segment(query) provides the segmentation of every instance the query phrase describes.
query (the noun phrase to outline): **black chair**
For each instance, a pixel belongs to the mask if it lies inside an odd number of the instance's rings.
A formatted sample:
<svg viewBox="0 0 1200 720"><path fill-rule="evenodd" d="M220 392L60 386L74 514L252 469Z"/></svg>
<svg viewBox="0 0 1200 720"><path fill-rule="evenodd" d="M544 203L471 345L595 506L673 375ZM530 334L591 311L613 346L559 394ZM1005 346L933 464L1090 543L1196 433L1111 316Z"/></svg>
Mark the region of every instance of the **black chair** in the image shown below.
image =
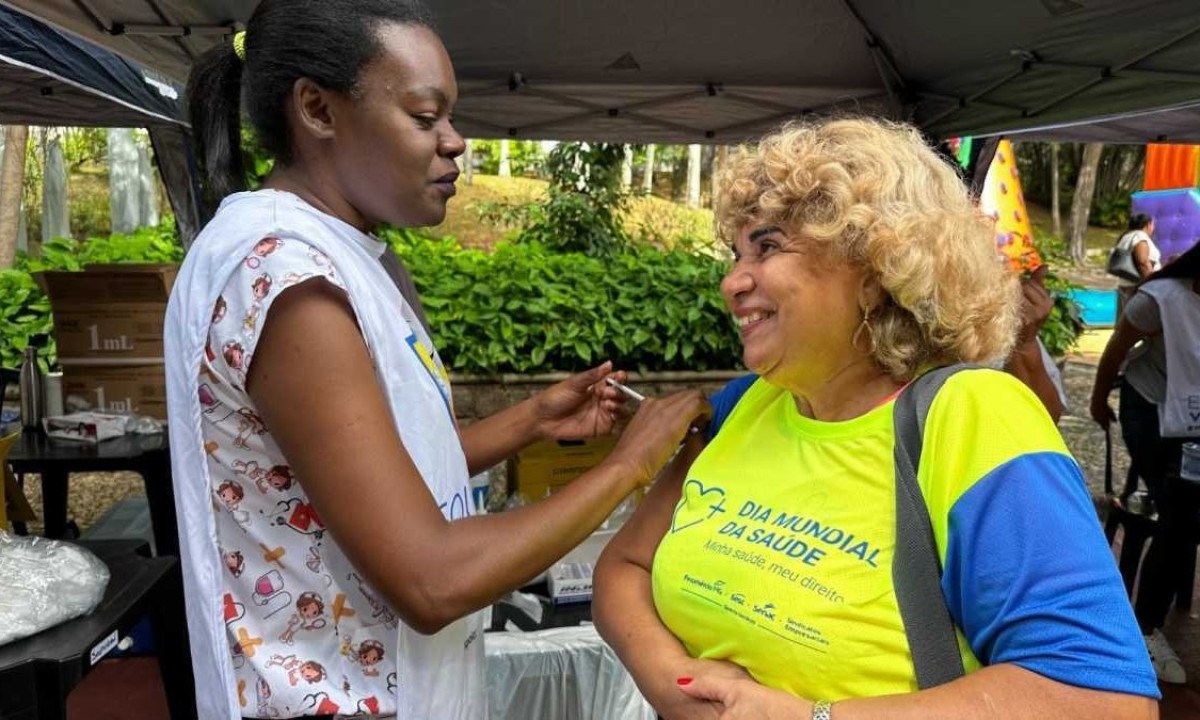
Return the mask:
<svg viewBox="0 0 1200 720"><path fill-rule="evenodd" d="M1127 594L1131 597L1146 542L1154 536L1157 520L1149 503L1139 503L1132 507L1130 501L1131 493L1127 483L1121 495L1114 494L1113 482L1111 430L1105 429L1105 495L1107 502L1107 515L1105 523L1105 534L1109 544L1113 543L1118 527L1124 528L1119 564L1119 568Z"/></svg>
<svg viewBox="0 0 1200 720"><path fill-rule="evenodd" d="M15 369L0 367L0 405L2 403L9 384L16 386L19 382L19 371Z"/></svg>
<svg viewBox="0 0 1200 720"><path fill-rule="evenodd" d="M0 367L0 408L2 408L7 389L10 385L15 387L19 385L19 381L20 375L19 370L8 368ZM11 522L14 533L18 535L27 535L28 533L26 522L16 521ZM23 474L16 474L17 487L23 492L24 488L24 478Z"/></svg>

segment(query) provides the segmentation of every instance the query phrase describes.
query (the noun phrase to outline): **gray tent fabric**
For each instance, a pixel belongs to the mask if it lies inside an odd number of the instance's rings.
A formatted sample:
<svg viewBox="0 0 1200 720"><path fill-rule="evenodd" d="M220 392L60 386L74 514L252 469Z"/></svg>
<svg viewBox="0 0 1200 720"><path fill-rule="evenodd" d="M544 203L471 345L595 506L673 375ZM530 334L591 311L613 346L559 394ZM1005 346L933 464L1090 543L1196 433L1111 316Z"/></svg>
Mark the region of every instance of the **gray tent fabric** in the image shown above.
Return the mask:
<svg viewBox="0 0 1200 720"><path fill-rule="evenodd" d="M443 0L429 3L457 70L461 94L456 112L458 128L470 136L685 143L730 143L753 137L787 119L810 114L871 113L912 120L935 136L1010 132L1200 101L1200 19L1195 0L932 0L888 2L857 0L743 0L734 4L688 0L609 0L603 3L518 0L500 3ZM182 80L199 53L247 21L255 3L227 0L0 0Z"/></svg>
<svg viewBox="0 0 1200 720"><path fill-rule="evenodd" d="M1102 142L1108 144L1180 143L1185 144L1200 144L1200 103L1188 103L1181 106L1107 116L1090 120L1030 129L1009 134L1015 140L1033 140L1075 142Z"/></svg>
<svg viewBox="0 0 1200 720"><path fill-rule="evenodd" d="M131 128L110 128L107 133L108 145L109 183L111 227L113 233L130 233L140 227L142 218L141 205L141 182L139 176L138 150Z"/></svg>
<svg viewBox="0 0 1200 720"><path fill-rule="evenodd" d="M13 10L0 0L0 122L54 126L149 127L158 162L182 239L186 245L198 231L203 219L190 143L187 139L187 126L182 117L182 87L158 71L139 66L99 46L53 28L40 21Z"/></svg>
<svg viewBox="0 0 1200 720"><path fill-rule="evenodd" d="M104 49L0 6L0 121L45 126L138 126L160 123L183 125L179 101L180 90L159 73L138 66Z"/></svg>
<svg viewBox="0 0 1200 720"><path fill-rule="evenodd" d="M188 131L181 127L160 125L149 127L149 134L156 166L166 188L180 237L186 250L199 232L207 217L202 201L192 147Z"/></svg>
<svg viewBox="0 0 1200 720"><path fill-rule="evenodd" d="M51 129L46 136L44 156L41 226L41 238L44 242L56 237L69 237L71 233L67 197L67 169L58 129Z"/></svg>

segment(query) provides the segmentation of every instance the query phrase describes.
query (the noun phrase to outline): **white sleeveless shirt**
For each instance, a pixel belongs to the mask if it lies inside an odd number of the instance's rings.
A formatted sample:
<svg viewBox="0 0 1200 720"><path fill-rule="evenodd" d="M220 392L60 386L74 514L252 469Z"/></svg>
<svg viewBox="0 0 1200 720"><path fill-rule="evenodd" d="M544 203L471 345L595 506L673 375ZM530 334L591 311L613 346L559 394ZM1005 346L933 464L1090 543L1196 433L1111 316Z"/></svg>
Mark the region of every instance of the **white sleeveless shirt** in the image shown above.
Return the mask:
<svg viewBox="0 0 1200 720"><path fill-rule="evenodd" d="M1193 279L1164 278L1147 282L1140 286L1139 291L1151 296L1157 303L1162 322L1162 336L1165 348L1166 364L1166 391L1163 401L1158 404L1161 436L1177 438L1200 437L1200 297L1193 289Z"/></svg>
<svg viewBox="0 0 1200 720"><path fill-rule="evenodd" d="M400 622L379 594L354 569L324 527L244 390L245 373L272 302L288 287L317 276L346 291L372 357L400 437L448 520L472 514L467 468L454 420L448 377L428 336L378 260L385 245L285 192L261 191L229 196L192 246L177 278L168 308L165 338L172 467L197 698L201 718L284 717L332 713L394 714L403 720L471 720L484 717L483 626L478 613L458 621L433 636L423 636Z"/></svg>

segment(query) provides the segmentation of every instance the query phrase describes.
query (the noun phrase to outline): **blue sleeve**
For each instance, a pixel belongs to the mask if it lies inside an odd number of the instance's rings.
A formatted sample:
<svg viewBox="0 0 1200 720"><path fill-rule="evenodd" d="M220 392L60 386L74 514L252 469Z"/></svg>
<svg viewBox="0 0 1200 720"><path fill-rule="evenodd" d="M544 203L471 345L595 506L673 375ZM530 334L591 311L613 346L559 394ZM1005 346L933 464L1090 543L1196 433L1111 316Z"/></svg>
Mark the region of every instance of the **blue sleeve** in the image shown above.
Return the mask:
<svg viewBox="0 0 1200 720"><path fill-rule="evenodd" d="M757 379L757 375L747 374L729 382L709 398L713 413L706 432L706 440L711 441L716 435L720 427L744 394Z"/></svg>
<svg viewBox="0 0 1200 720"><path fill-rule="evenodd" d="M1077 464L1068 456L1054 451L1022 454L996 468L961 496L950 511L942 588L951 612L978 659L986 665L1011 663L1054 680L1079 687L1160 698L1155 675L1113 558L1105 540Z"/></svg>

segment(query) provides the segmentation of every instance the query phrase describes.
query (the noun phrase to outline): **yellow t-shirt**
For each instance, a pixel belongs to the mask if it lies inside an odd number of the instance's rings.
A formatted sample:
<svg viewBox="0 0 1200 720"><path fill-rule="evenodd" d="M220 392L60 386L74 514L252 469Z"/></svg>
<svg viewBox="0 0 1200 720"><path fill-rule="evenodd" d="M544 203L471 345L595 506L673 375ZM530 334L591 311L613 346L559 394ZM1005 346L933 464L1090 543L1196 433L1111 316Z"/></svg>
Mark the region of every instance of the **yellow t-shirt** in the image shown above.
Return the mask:
<svg viewBox="0 0 1200 720"><path fill-rule="evenodd" d="M760 379L749 387L690 470L671 523L656 552L652 574L654 601L660 617L693 656L733 661L763 684L809 698L839 699L916 691L913 665L891 580L895 530L892 401L846 422L821 422L799 415L792 395ZM930 407L919 476L943 564L953 548L942 587L959 630L961 654L968 673L980 667L977 651L989 662L1013 662L1071 684L1155 694L1153 675L1077 468L1051 421L1032 393L1004 373L981 369L953 376ZM1047 526L1048 538L1022 537L1020 523L1008 525L1007 507L1042 486L1067 519L1063 527ZM1043 619L1023 611L1032 604L1048 607ZM1066 578L1063 582L1042 579L1042 569ZM1069 576L1055 569L1056 561L1071 569ZM1111 663L1125 653L1126 666Z"/></svg>

